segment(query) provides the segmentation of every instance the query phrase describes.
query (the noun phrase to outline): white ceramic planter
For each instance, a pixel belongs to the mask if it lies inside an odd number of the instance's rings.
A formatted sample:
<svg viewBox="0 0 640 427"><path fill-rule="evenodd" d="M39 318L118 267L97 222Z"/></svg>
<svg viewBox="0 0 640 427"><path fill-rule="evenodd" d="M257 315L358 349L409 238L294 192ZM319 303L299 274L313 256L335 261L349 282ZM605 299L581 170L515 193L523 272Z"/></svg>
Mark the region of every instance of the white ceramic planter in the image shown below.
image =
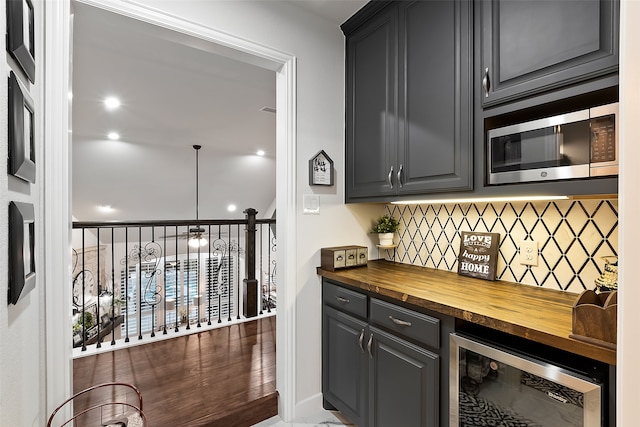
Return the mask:
<svg viewBox="0 0 640 427"><path fill-rule="evenodd" d="M396 233L378 233L379 241L379 245L382 246L392 246L394 242L393 243L394 234Z"/></svg>

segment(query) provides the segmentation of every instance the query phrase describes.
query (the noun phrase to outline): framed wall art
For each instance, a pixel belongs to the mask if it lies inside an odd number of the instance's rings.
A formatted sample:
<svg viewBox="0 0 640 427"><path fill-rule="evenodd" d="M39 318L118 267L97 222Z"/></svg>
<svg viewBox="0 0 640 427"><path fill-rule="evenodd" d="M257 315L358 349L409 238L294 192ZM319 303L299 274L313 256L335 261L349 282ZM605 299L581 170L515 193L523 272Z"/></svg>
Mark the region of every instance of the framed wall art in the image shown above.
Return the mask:
<svg viewBox="0 0 640 427"><path fill-rule="evenodd" d="M8 302L15 305L22 297L35 288L36 278L34 243L35 231L35 223L34 208L32 204L22 203L12 201L9 205L9 279Z"/></svg>
<svg viewBox="0 0 640 427"><path fill-rule="evenodd" d="M309 160L309 185L321 185L332 186L334 183L334 168L332 159L322 150Z"/></svg>
<svg viewBox="0 0 640 427"><path fill-rule="evenodd" d="M36 172L35 161L34 126L34 109L32 101L24 95L21 85L13 72L10 72L8 96L9 100L9 121L8 125L9 147L8 171L10 174L32 183L35 183Z"/></svg>
<svg viewBox="0 0 640 427"><path fill-rule="evenodd" d="M7 49L10 54L16 61L24 73L31 83L35 82L35 42L34 33L34 10L32 0L6 0L7 28Z"/></svg>

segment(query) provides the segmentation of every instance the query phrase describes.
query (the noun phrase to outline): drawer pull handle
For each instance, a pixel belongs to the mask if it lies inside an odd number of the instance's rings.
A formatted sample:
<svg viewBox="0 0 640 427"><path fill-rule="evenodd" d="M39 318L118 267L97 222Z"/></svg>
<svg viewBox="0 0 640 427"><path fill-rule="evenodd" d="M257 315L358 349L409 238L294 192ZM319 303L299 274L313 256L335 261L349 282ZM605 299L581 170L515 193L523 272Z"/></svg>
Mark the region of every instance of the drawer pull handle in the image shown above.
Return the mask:
<svg viewBox="0 0 640 427"><path fill-rule="evenodd" d="M397 181L400 189L401 188L403 187L402 175L403 173L403 166L401 163L398 171L397 174Z"/></svg>
<svg viewBox="0 0 640 427"><path fill-rule="evenodd" d="M394 188L392 178L393 172L394 170L392 165L388 174L388 182L390 186L391 190L392 189Z"/></svg>
<svg viewBox="0 0 640 427"><path fill-rule="evenodd" d="M367 344L367 348L370 358L373 359L372 350L372 346L373 334L371 334Z"/></svg>
<svg viewBox="0 0 640 427"><path fill-rule="evenodd" d="M337 261L342 261L344 259L342 255L338 255L336 258Z"/></svg>
<svg viewBox="0 0 640 427"><path fill-rule="evenodd" d="M349 299L338 296L336 296L336 300L342 303L349 303L350 301Z"/></svg>
<svg viewBox="0 0 640 427"><path fill-rule="evenodd" d="M359 345L360 348L362 353L365 351L363 345L364 333L364 329L362 329L358 339Z"/></svg>
<svg viewBox="0 0 640 427"><path fill-rule="evenodd" d="M391 321L397 325L401 326L405 326L409 327L412 326L411 322L401 320L393 317L394 316L389 316L389 318Z"/></svg>

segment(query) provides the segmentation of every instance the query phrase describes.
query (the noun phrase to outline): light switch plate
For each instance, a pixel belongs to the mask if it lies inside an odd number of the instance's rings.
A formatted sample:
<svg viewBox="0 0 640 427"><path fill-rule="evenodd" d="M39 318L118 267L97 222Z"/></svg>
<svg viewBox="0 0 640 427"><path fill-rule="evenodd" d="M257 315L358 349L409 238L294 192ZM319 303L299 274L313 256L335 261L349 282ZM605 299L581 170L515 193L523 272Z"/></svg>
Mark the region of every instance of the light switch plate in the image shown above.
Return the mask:
<svg viewBox="0 0 640 427"><path fill-rule="evenodd" d="M316 215L320 213L319 199L319 195L315 194L303 194L303 214L316 214Z"/></svg>
<svg viewBox="0 0 640 427"><path fill-rule="evenodd" d="M525 265L538 266L538 242L534 241L522 241L520 244L520 264Z"/></svg>

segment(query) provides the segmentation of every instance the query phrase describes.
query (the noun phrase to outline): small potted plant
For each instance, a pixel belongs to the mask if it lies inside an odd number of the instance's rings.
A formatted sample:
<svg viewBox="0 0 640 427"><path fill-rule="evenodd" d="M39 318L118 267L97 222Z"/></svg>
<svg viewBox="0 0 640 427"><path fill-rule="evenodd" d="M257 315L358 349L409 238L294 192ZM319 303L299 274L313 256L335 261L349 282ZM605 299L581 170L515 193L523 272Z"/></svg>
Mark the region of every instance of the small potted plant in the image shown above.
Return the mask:
<svg viewBox="0 0 640 427"><path fill-rule="evenodd" d="M394 235L399 228L399 221L388 215L384 215L378 219L376 223L372 228L372 233L377 233L379 238L379 242L380 246L393 246L393 241Z"/></svg>

